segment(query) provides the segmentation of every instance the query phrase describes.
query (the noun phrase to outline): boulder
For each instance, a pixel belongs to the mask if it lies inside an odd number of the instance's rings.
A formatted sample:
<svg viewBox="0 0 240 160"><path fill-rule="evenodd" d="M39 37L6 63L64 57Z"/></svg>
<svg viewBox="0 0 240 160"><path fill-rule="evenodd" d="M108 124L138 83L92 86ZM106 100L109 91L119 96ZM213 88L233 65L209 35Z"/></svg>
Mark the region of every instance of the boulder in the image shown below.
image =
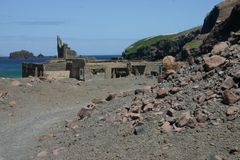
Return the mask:
<svg viewBox="0 0 240 160"><path fill-rule="evenodd" d="M234 93L232 92L234 91L229 90L225 90L223 94L223 102L228 105L231 105L235 103L239 100L240 100L240 96L239 96Z"/></svg>
<svg viewBox="0 0 240 160"><path fill-rule="evenodd" d="M222 52L227 48L229 47L227 42L220 42L214 46L211 52L211 53L216 54L218 54Z"/></svg>
<svg viewBox="0 0 240 160"><path fill-rule="evenodd" d="M227 76L222 85L223 90L224 89L228 89L232 88L235 84L235 82L234 82L232 77Z"/></svg>
<svg viewBox="0 0 240 160"><path fill-rule="evenodd" d="M228 107L226 111L226 115L228 116L235 115L239 112L239 108L238 107L230 106L232 107Z"/></svg>
<svg viewBox="0 0 240 160"><path fill-rule="evenodd" d="M208 71L213 69L225 63L226 59L223 57L216 55L214 55L210 57L206 56L203 57L205 63L205 67Z"/></svg>
<svg viewBox="0 0 240 160"><path fill-rule="evenodd" d="M220 42L227 41L231 36L231 32L235 32L239 31L240 27L240 20L239 22L240 14L240 1L238 0L226 0L219 4L221 5L214 7L218 10L217 13L213 13L217 16L211 23L213 24L207 31L201 32L204 33L208 33L208 35L201 46L201 51L204 55L204 53L209 53L218 42ZM203 25L203 28L205 28L205 25Z"/></svg>
<svg viewBox="0 0 240 160"><path fill-rule="evenodd" d="M237 5L235 4L239 4L239 0L224 0L224 1L216 5L212 10L206 17L204 21L204 23L202 27L201 33L204 34L211 32L213 29L219 25L220 25L220 23L225 21L230 15L232 11L232 9Z"/></svg>
<svg viewBox="0 0 240 160"><path fill-rule="evenodd" d="M191 117L190 112L187 112L183 113L177 121L176 124L177 127L182 127L187 126L190 121Z"/></svg>
<svg viewBox="0 0 240 160"><path fill-rule="evenodd" d="M163 98L167 96L169 91L170 90L166 88L162 88L158 90L157 93L157 98Z"/></svg>

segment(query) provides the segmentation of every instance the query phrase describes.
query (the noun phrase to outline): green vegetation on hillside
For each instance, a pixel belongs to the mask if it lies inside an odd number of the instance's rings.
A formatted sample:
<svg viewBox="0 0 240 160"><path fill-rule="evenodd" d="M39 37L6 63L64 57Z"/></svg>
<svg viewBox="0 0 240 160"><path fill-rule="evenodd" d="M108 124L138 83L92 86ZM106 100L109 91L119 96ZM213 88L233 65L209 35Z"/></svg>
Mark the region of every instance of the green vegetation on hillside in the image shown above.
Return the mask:
<svg viewBox="0 0 240 160"><path fill-rule="evenodd" d="M123 57L127 59L148 59L153 60L158 59L166 55L173 55L180 51L185 44L195 38L195 32L199 32L200 31L200 27L196 27L176 34L162 35L153 37L149 37L138 41L127 48L123 53Z"/></svg>
<svg viewBox="0 0 240 160"><path fill-rule="evenodd" d="M198 48L203 44L203 40L194 40L192 41L191 41L187 43L183 46L183 49L194 49Z"/></svg>

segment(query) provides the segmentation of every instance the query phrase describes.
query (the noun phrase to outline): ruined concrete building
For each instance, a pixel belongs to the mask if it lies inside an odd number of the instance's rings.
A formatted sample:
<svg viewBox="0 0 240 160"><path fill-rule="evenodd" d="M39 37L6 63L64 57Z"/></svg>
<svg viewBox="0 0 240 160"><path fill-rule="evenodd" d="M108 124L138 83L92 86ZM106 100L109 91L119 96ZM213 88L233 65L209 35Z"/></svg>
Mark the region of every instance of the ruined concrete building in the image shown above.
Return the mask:
<svg viewBox="0 0 240 160"><path fill-rule="evenodd" d="M49 60L49 62L41 63L22 63L22 77L35 76L39 77L42 76L52 76L56 78L75 78L79 80L86 81L86 80L107 79L125 77L133 75L137 76L144 75L158 75L160 71L160 61L153 62L141 61L113 60L104 61L87 59L88 58L77 58L71 57L73 51L66 44L62 43L62 40L57 36L57 44L58 58Z"/></svg>

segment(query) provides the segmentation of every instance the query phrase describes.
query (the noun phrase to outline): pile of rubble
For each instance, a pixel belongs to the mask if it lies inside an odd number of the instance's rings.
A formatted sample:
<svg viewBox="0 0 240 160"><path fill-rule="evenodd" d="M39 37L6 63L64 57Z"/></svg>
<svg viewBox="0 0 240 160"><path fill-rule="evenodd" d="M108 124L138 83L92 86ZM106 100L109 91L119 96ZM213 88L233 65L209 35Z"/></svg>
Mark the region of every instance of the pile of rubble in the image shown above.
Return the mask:
<svg viewBox="0 0 240 160"><path fill-rule="evenodd" d="M206 124L216 125L222 122L231 121L239 117L240 84L240 58L239 45L234 45L215 55L211 53L195 59L195 63L190 66L186 66L175 72L171 72L163 77L160 78L161 82L154 86L146 86L142 89L135 90L135 95L130 105L126 106L119 110L116 115L110 118L111 122L124 123L129 123L131 127L135 128L142 125L148 116L153 116L157 118L161 118L161 122L159 125L163 131L169 132L174 131L178 132L184 130L182 129L200 127ZM95 101L96 105L89 105L88 107L84 108L78 113L79 119L90 116L91 112L97 104L105 102L103 101ZM125 97L125 95L110 94L105 100L110 101L117 97ZM109 122L109 117L105 120Z"/></svg>

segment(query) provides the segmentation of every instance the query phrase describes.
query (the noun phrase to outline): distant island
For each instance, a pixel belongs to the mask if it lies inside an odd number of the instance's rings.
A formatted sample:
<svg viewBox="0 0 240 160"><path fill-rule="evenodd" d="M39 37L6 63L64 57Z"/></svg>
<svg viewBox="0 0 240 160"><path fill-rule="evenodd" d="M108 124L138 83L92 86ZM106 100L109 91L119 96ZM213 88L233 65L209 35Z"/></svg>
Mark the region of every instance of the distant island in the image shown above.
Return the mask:
<svg viewBox="0 0 240 160"><path fill-rule="evenodd" d="M35 58L34 54L32 52L25 50L21 50L19 51L11 52L9 56L9 58L14 59L24 59Z"/></svg>
<svg viewBox="0 0 240 160"><path fill-rule="evenodd" d="M56 58L56 56L46 56L40 53L40 54L36 56L31 52L27 50L18 50L20 51L15 51L10 53L9 56L10 59L24 59L39 58Z"/></svg>

